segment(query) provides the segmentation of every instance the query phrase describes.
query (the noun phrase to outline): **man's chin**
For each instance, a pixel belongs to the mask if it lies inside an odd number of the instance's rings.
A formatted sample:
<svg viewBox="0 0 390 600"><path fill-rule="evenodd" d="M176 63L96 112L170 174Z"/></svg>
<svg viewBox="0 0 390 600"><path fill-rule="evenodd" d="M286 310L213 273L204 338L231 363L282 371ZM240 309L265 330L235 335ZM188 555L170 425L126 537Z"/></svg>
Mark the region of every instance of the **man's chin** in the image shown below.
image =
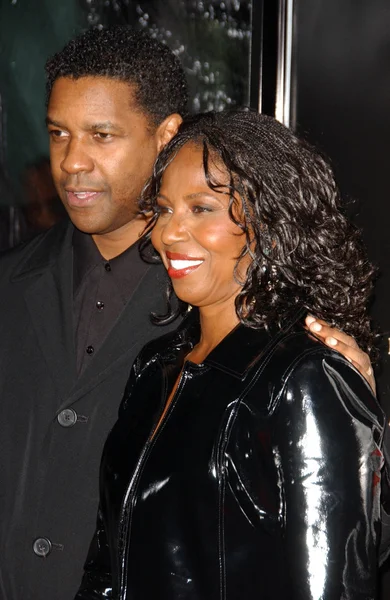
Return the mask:
<svg viewBox="0 0 390 600"><path fill-rule="evenodd" d="M126 238L133 235L132 231L136 229L137 239L143 231L145 226L145 220L134 214L122 215L118 219L118 215L104 215L101 211L73 210L66 206L68 215L74 226L83 233L95 236L101 236L110 235L116 232L118 238L122 235Z"/></svg>
<svg viewBox="0 0 390 600"><path fill-rule="evenodd" d="M103 233L107 230L107 224L98 219L91 218L91 216L78 214L73 211L68 210L68 215L71 221L76 228L80 231L87 234L91 235L95 235Z"/></svg>

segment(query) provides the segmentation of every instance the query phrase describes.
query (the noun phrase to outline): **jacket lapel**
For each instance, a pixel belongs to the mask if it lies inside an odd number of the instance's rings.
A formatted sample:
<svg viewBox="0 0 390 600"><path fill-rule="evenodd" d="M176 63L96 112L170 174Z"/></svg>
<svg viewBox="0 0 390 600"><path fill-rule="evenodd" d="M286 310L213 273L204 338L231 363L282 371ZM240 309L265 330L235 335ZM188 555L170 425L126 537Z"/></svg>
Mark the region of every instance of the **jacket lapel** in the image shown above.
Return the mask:
<svg viewBox="0 0 390 600"><path fill-rule="evenodd" d="M159 286L166 277L164 268L151 265L147 269L132 296L98 352L87 369L77 379L76 357L74 339L73 314L73 261L72 238L74 227L67 221L49 230L44 236L39 237L31 243L29 255L16 268L11 278L14 283L23 285L24 298L37 338L37 344L44 358L57 390L60 410L76 401L108 376L121 364L128 363L129 372L135 355L147 341L167 332L165 327L160 328L152 325L148 316L154 311L159 312Z"/></svg>
<svg viewBox="0 0 390 600"><path fill-rule="evenodd" d="M24 297L38 341L38 345L43 355L50 373L56 386L59 398L64 398L73 386L76 378L76 371L72 314L72 282L73 270L72 237L73 227L67 222L51 229L39 242L24 264L19 265L12 278L15 283L24 280Z"/></svg>

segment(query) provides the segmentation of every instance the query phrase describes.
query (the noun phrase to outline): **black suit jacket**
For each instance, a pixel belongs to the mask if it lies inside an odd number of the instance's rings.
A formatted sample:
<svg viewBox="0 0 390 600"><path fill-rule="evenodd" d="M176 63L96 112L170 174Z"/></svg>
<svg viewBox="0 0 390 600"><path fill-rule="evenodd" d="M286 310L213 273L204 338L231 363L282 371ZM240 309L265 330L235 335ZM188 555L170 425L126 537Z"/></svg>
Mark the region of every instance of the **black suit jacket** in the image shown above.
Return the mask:
<svg viewBox="0 0 390 600"><path fill-rule="evenodd" d="M0 259L0 594L1 600L66 600L73 597L79 585L90 540L94 530L98 496L98 474L101 452L105 439L115 420L125 384L134 358L145 343L168 329L153 326L149 317L153 310L164 310L160 289L166 276L163 267L151 265L103 345L81 377L77 379L72 317L73 289L72 225L66 221L26 244L2 255Z"/></svg>

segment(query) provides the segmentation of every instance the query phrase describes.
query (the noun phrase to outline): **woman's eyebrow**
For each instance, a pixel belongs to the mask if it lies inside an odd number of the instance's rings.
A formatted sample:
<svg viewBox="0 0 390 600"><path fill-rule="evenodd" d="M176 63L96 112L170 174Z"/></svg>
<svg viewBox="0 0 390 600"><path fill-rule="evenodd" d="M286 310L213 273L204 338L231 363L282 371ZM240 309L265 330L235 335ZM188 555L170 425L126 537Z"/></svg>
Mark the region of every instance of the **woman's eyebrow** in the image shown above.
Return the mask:
<svg viewBox="0 0 390 600"><path fill-rule="evenodd" d="M184 197L185 200L191 200L203 197L207 197L218 200L218 198L211 193L205 192L199 192L195 193L191 193L185 196ZM219 191L215 191L216 194L226 194L226 192Z"/></svg>

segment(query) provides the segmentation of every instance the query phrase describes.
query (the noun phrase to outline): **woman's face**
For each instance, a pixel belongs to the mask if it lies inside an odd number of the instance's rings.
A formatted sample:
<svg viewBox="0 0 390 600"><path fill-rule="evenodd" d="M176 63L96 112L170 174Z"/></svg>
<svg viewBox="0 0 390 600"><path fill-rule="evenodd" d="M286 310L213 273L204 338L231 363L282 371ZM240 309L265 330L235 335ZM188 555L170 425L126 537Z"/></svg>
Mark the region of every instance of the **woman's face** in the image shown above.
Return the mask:
<svg viewBox="0 0 390 600"><path fill-rule="evenodd" d="M221 306L233 303L240 287L234 277L234 269L239 255L245 243L245 237L240 228L231 221L228 210L229 196L227 188L221 193L208 188L203 167L203 149L189 142L178 153L163 175L158 202L160 213L152 234L152 243L159 253L172 281L175 292L180 299L195 306L203 307L212 305ZM228 183L228 174L214 164L210 164L210 173L213 179ZM237 274L242 281L250 259L246 256L240 263L240 267Z"/></svg>

